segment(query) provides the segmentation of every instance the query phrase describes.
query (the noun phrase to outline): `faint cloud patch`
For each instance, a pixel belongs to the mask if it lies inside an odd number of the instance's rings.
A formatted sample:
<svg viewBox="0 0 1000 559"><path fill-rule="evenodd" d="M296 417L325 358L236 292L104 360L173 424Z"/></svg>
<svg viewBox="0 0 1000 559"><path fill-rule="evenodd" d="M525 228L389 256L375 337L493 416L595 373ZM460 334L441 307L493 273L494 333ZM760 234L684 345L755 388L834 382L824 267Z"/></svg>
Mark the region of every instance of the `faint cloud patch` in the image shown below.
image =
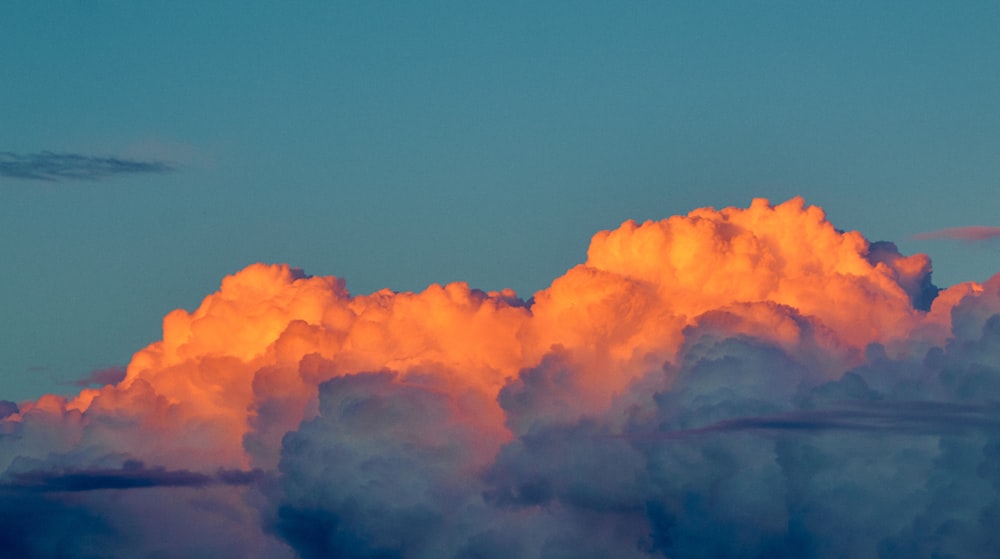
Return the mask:
<svg viewBox="0 0 1000 559"><path fill-rule="evenodd" d="M163 139L152 136L146 136L116 147L110 146L105 151L119 154L128 159L146 161L168 161L177 167L182 167L186 169L190 167L211 167L215 162L214 157L201 149L185 143Z"/></svg>
<svg viewBox="0 0 1000 559"><path fill-rule="evenodd" d="M1000 237L1000 227L996 226L968 226L962 227L943 229L917 234L912 237L917 240L938 239L951 239L971 242L982 241L986 241Z"/></svg>
<svg viewBox="0 0 1000 559"><path fill-rule="evenodd" d="M148 161L114 157L100 157L69 153L57 153L45 151L39 153L22 155L9 152L0 152L0 177L53 182L69 180L95 181L120 175L141 174L161 174L176 171L176 166L170 163L152 160Z"/></svg>
<svg viewBox="0 0 1000 559"><path fill-rule="evenodd" d="M95 370L82 379L73 381L69 384L80 387L85 387L111 385L115 385L122 381L126 375L126 368L122 366L115 366Z"/></svg>

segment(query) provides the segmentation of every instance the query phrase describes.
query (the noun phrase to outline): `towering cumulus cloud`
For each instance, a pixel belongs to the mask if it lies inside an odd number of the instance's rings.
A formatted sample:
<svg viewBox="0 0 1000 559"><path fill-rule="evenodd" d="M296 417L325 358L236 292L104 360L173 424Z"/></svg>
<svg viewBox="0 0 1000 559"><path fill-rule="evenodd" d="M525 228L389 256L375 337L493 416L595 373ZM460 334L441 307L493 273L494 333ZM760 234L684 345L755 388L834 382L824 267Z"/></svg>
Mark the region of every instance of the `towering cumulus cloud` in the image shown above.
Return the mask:
<svg viewBox="0 0 1000 559"><path fill-rule="evenodd" d="M970 557L996 554L1000 521L1000 277L937 290L926 255L902 256L893 244L834 229L820 209L795 198L778 206L756 199L748 209L703 209L657 222L633 223L594 235L585 261L525 302L510 291L482 292L459 282L414 293L351 295L337 277L310 277L288 266L255 264L230 277L192 313L176 310L163 319L163 339L137 352L120 383L0 407L0 555L14 557L526 557Z"/></svg>

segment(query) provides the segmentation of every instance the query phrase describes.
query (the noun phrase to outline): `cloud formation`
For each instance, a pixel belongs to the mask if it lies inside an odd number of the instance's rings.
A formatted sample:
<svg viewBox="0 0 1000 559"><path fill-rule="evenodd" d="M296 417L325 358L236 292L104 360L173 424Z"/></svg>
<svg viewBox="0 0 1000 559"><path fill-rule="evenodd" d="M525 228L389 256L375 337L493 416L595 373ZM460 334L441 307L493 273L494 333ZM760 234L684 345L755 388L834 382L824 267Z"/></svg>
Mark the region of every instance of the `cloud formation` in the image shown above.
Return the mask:
<svg viewBox="0 0 1000 559"><path fill-rule="evenodd" d="M181 470L167 470L162 467L147 468L141 461L126 460L120 469L106 469L82 470L78 469L62 470L32 470L8 472L8 481L0 485L0 490L16 490L34 492L69 492L162 487L199 487L216 484L248 485L256 481L262 473L258 471L221 470L214 475Z"/></svg>
<svg viewBox="0 0 1000 559"><path fill-rule="evenodd" d="M1000 227L994 226L968 226L964 227L950 228L921 233L914 236L914 239L921 240L945 238L966 241L986 241L1000 237Z"/></svg>
<svg viewBox="0 0 1000 559"><path fill-rule="evenodd" d="M141 161L111 157L102 157L65 153L44 152L22 155L9 152L0 152L0 177L44 181L58 181L75 180L94 181L125 174L160 174L172 172L177 169L172 164L159 161Z"/></svg>
<svg viewBox="0 0 1000 559"><path fill-rule="evenodd" d="M27 511L26 519L59 529L59 549L76 556L188 556L194 551L220 557L671 557L984 556L1000 545L994 534L1000 508L1000 276L937 290L926 255L902 256L895 245L835 229L820 209L795 198L778 206L756 199L749 208L701 209L660 221L632 222L594 235L586 259L526 302L511 291L483 292L464 284L432 285L422 292L351 295L339 277L311 277L289 266L254 264L231 276L193 312L175 310L163 320L163 339L137 352L120 381L67 397L4 404L0 432L0 512ZM27 521L0 536L21 557L55 557L51 542ZM163 540L164 518L172 531L189 537Z"/></svg>
<svg viewBox="0 0 1000 559"><path fill-rule="evenodd" d="M113 366L94 370L85 377L72 382L71 384L80 387L88 387L96 385L100 386L103 385L116 384L123 380L126 374L126 368L121 366Z"/></svg>

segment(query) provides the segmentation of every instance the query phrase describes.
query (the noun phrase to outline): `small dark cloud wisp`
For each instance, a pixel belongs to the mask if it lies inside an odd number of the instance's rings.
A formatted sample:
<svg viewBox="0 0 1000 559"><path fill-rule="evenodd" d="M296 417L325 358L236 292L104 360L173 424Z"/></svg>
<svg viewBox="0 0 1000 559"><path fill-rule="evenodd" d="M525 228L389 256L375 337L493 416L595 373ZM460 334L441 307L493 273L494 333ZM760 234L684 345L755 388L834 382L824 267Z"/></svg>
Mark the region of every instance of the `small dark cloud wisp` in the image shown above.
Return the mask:
<svg viewBox="0 0 1000 559"><path fill-rule="evenodd" d="M160 161L142 161L113 157L101 157L67 153L45 152L21 155L9 152L0 152L0 177L53 182L71 180L95 181L120 175L135 174L161 174L175 171L176 167L172 164Z"/></svg>
<svg viewBox="0 0 1000 559"><path fill-rule="evenodd" d="M949 228L916 234L912 237L917 240L940 239L950 239L970 242L981 241L987 241L993 239L1000 238L1000 226L967 226L965 227Z"/></svg>
<svg viewBox="0 0 1000 559"><path fill-rule="evenodd" d="M219 470L215 475L184 470L169 470L159 467L148 467L140 461L130 460L123 463L121 469L34 470L11 474L5 484L0 484L0 489L31 492L76 492L115 489L130 489L160 487L199 487L211 485L249 485L259 480L263 474L260 470L240 471Z"/></svg>
<svg viewBox="0 0 1000 559"><path fill-rule="evenodd" d="M80 387L86 387L110 385L115 385L122 381L126 375L126 368L122 366L114 366L95 370L82 379L76 380L71 382L72 385Z"/></svg>

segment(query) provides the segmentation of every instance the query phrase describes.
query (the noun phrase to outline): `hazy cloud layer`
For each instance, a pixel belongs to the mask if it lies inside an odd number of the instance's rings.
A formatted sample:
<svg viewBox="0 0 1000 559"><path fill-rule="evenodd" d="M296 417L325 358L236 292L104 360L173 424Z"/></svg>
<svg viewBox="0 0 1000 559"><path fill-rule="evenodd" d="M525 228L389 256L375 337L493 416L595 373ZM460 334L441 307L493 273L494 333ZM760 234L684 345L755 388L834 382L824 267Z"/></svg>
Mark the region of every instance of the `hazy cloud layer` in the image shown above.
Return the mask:
<svg viewBox="0 0 1000 559"><path fill-rule="evenodd" d="M9 152L0 152L0 177L45 181L61 181L74 180L95 181L120 175L135 174L159 174L171 172L176 169L174 165L159 161L141 161L112 157L102 157L65 153L55 153L46 151L33 154L17 154Z"/></svg>
<svg viewBox="0 0 1000 559"><path fill-rule="evenodd" d="M630 223L594 235L586 259L526 302L511 292L486 293L459 282L414 293L349 294L341 278L309 276L288 266L255 264L229 277L191 313L180 308L163 318L163 339L137 352L119 382L27 402L0 402L0 515L13 521L0 527L0 549L19 557L349 557L353 558L936 557L990 557L1000 544L1000 277L939 290L932 284L928 257L900 255L896 245L837 230L820 210L795 199L776 206L758 199L748 208L704 209L656 222ZM118 381L119 370L86 379Z"/></svg>

